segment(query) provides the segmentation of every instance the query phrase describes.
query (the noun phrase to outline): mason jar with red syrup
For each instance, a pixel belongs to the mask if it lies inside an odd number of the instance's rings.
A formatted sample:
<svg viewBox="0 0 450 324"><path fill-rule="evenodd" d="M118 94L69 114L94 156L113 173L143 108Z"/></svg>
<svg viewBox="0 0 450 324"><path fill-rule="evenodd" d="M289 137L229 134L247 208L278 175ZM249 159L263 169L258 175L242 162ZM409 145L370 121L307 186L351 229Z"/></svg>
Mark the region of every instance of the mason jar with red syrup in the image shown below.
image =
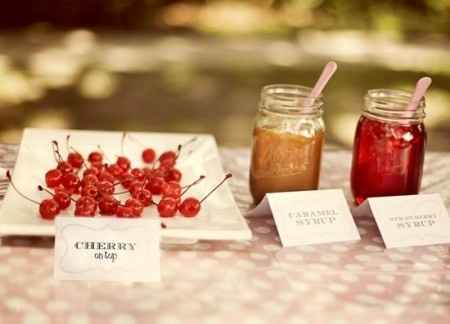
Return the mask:
<svg viewBox="0 0 450 324"><path fill-rule="evenodd" d="M369 90L365 98L365 107L359 120L354 140L353 157L351 176L351 187L355 203L360 204L369 197L408 195L417 194L420 190L423 168L426 139L426 130L423 122L425 115L424 111L425 103L423 98L415 111L406 110L412 94L405 91L382 89Z"/></svg>

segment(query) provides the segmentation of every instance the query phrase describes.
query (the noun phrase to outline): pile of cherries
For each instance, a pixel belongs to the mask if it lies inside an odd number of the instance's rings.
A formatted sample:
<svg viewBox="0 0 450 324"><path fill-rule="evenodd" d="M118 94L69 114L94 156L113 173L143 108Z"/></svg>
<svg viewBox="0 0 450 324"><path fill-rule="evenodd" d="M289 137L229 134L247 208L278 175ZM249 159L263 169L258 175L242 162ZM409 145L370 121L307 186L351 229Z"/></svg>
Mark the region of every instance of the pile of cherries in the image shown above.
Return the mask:
<svg viewBox="0 0 450 324"><path fill-rule="evenodd" d="M176 151L172 150L166 151L157 157L155 150L151 148L145 148L140 155L145 167L132 167L130 159L123 155L117 157L115 163L105 163L105 155L101 149L91 152L86 158L70 145L70 136L67 136L67 155L65 160L60 152L58 141L52 142L54 156L57 163L56 167L45 173L45 179L46 187L39 185L38 190L47 192L50 197L39 202L27 197L20 192L12 180L11 174L7 170L7 176L12 186L22 197L39 205L39 214L43 219L52 220L62 211L66 210L75 203L74 215L82 217L92 217L98 214L106 216L115 216L123 218L130 218L141 217L145 208L155 206L160 217L174 217L178 211L183 217L193 217L198 214L204 200L229 178L232 174L228 174L212 190L201 199L191 197L183 198L190 188L202 181L205 177L201 176L194 182L185 186L181 186L182 173L175 167L183 145L179 145ZM127 199L123 201L116 198L126 194ZM126 135L123 135L122 146ZM121 187L121 191L116 190Z"/></svg>

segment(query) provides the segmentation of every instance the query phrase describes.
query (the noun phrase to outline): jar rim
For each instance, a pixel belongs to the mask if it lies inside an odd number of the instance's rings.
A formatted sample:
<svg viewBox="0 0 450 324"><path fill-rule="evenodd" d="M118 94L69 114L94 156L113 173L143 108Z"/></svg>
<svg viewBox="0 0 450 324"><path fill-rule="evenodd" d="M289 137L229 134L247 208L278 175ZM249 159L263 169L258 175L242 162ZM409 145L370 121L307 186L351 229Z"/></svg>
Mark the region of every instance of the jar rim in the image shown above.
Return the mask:
<svg viewBox="0 0 450 324"><path fill-rule="evenodd" d="M375 118L379 117L380 118L389 120L410 121L421 121L425 116L425 98L421 99L416 110L408 110L407 108L412 96L411 92L403 90L383 89L370 89L364 97L365 104L365 108L364 112Z"/></svg>
<svg viewBox="0 0 450 324"><path fill-rule="evenodd" d="M312 90L312 88L300 85L292 84L271 84L263 87L261 91L260 106L264 109L275 112L281 113L306 114L315 115L322 112L321 108L323 104L323 98L322 94L315 98L308 97Z"/></svg>

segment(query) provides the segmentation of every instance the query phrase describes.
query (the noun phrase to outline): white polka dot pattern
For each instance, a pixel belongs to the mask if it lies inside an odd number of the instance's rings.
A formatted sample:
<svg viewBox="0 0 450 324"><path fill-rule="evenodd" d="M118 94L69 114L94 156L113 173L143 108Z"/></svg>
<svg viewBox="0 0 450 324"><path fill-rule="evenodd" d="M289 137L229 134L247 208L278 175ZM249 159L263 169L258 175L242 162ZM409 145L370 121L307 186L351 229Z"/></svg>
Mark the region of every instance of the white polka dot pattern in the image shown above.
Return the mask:
<svg viewBox="0 0 450 324"><path fill-rule="evenodd" d="M52 240L44 238L23 239L5 238L0 249L0 323L67 323L71 324L198 323L220 324L234 322L252 324L282 322L300 324L328 323L333 324L353 323L380 324L394 323L409 324L450 323L450 252L448 246L440 246L385 250L374 221L366 218L356 219L363 240L356 243L340 243L292 248L281 248L274 223L272 218L247 218L254 235L253 240L248 242L199 242L193 245L165 247L162 254L163 283L159 284L123 284L88 282L57 282L52 279ZM234 173L231 185L240 208L245 211L251 203L247 185L248 150L222 150L225 168ZM329 151L325 153L322 187L348 187L347 175L350 153L341 151ZM430 178L430 166L426 166L424 181L426 190L450 194L450 181L438 181ZM16 147L0 145L0 166L12 167ZM434 160L450 160L450 155L435 155ZM440 169L440 175L448 179L449 174ZM446 196L447 207L450 199Z"/></svg>

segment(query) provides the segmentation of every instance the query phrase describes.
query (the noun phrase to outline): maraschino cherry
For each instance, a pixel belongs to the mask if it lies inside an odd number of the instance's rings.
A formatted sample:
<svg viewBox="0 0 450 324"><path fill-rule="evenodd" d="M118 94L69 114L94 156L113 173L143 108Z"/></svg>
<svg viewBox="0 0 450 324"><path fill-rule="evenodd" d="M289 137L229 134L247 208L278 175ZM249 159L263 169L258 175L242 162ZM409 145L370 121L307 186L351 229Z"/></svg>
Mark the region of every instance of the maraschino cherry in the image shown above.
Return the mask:
<svg viewBox="0 0 450 324"><path fill-rule="evenodd" d="M92 166L98 166L102 164L103 164L103 155L101 152L97 151L92 151L88 156L88 160Z"/></svg>
<svg viewBox="0 0 450 324"><path fill-rule="evenodd" d="M143 205L138 199L130 198L125 202L125 206L131 208L133 217L141 217L144 209L144 207Z"/></svg>
<svg viewBox="0 0 450 324"><path fill-rule="evenodd" d="M168 170L165 175L165 180L168 182L172 181L179 182L180 182L182 177L182 173L177 169L175 168L171 168L173 169Z"/></svg>
<svg viewBox="0 0 450 324"><path fill-rule="evenodd" d="M218 184L205 196L199 201L198 199L191 197L184 199L182 203L180 204L179 209L180 213L184 216L187 217L194 217L200 212L202 203L227 180L233 176L230 173L225 176L223 180Z"/></svg>
<svg viewBox="0 0 450 324"><path fill-rule="evenodd" d="M44 191L51 195L56 202L58 203L60 210L64 210L68 208L70 205L72 200L70 195L64 191L57 191L54 193L40 185L38 185L38 190L40 191Z"/></svg>
<svg viewBox="0 0 450 324"><path fill-rule="evenodd" d="M142 159L144 163L150 164L154 162L156 157L156 154L154 149L150 148L147 148L143 150L142 155Z"/></svg>
<svg viewBox="0 0 450 324"><path fill-rule="evenodd" d="M74 168L76 169L80 169L83 165L84 163L84 159L82 155L72 147L70 145L70 135L67 135L66 140L67 151L69 152L67 158L68 163Z"/></svg>
<svg viewBox="0 0 450 324"><path fill-rule="evenodd" d="M167 217L171 217L175 216L176 213L178 208L178 200L172 197L163 197L157 206L158 212L160 216L165 218Z"/></svg>
<svg viewBox="0 0 450 324"><path fill-rule="evenodd" d="M76 202L75 209L75 216L86 217L91 217L95 216L97 208L97 202L94 198L87 196L83 196Z"/></svg>
<svg viewBox="0 0 450 324"><path fill-rule="evenodd" d="M51 198L42 200L40 203L37 201L30 198L26 196L18 190L13 181L9 170L7 170L6 175L7 178L14 190L23 198L35 204L39 205L39 213L42 218L48 220L53 220L59 213L61 209L58 203L55 199Z"/></svg>
<svg viewBox="0 0 450 324"><path fill-rule="evenodd" d="M50 169L45 175L45 181L47 186L51 188L54 188L60 185L62 182L63 173L58 169Z"/></svg>
<svg viewBox="0 0 450 324"><path fill-rule="evenodd" d="M98 203L100 214L106 216L111 216L116 215L118 207L120 203L117 199L110 195L104 195L99 199L99 203Z"/></svg>

